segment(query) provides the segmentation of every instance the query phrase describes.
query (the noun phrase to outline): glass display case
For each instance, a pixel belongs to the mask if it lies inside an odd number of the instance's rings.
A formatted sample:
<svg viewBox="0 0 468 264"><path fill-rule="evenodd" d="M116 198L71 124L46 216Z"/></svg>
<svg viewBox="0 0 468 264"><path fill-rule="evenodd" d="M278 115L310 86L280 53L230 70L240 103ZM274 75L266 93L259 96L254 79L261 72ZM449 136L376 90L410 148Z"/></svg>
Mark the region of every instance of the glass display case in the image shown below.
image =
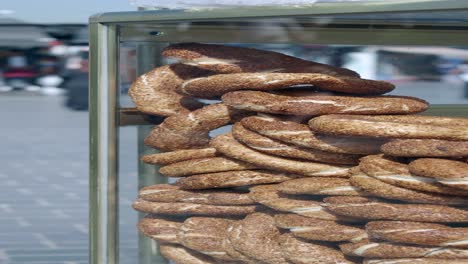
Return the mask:
<svg viewBox="0 0 468 264"><path fill-rule="evenodd" d="M157 10L98 14L90 18L90 263L168 263L167 257L177 263L417 263L466 263L468 232L467 190L468 127L468 2L445 0L390 0L357 2L323 3L307 6L234 8L206 10ZM126 233L135 237L141 231L137 244L123 253L118 249L127 242ZM118 197L123 191L135 201L124 202Z"/></svg>

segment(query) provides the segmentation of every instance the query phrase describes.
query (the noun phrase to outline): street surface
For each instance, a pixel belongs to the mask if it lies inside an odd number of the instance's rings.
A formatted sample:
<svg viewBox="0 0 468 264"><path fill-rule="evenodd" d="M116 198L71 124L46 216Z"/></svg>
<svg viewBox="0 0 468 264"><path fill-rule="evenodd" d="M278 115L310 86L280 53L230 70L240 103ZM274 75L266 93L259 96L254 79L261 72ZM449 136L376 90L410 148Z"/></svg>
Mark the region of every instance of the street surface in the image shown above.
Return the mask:
<svg viewBox="0 0 468 264"><path fill-rule="evenodd" d="M59 96L42 96L26 94L22 92L0 93L0 222L0 264L81 264L88 263L88 112L76 112L63 107L63 98ZM121 163L120 186L121 263L135 264L137 256L137 234L136 227L137 215L130 207L132 200L136 197L137 183L136 163L137 159L136 142L136 128L121 129Z"/></svg>

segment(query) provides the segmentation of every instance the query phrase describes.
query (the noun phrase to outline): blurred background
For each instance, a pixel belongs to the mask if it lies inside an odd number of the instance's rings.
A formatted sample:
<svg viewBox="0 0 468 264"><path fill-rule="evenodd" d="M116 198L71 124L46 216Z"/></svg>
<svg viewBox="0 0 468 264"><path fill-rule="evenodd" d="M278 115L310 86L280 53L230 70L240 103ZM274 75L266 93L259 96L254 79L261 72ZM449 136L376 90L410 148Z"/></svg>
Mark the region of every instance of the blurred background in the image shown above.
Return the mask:
<svg viewBox="0 0 468 264"><path fill-rule="evenodd" d="M101 12L137 10L126 0L84 0L76 1L44 0L39 1L17 0L0 2L0 158L0 264L75 264L88 263L88 83L88 16ZM130 232L123 232L122 236L126 241L122 246L122 263L132 263L136 256L137 238L134 226L137 216L128 210L122 213L135 219L126 221L124 216L121 224ZM136 193L135 169L129 164L127 172L134 171L130 178L122 173L122 203L128 208ZM123 130L122 143L132 155L132 161L136 160L136 147Z"/></svg>
<svg viewBox="0 0 468 264"><path fill-rule="evenodd" d="M101 12L137 10L126 0L90 0L72 1L50 0L34 1L16 0L1 2L0 7L0 150L0 264L79 264L88 262L88 60L89 54L87 20L90 15ZM468 103L468 50L464 47L423 47L290 45L256 45L251 47L272 50L321 62L350 68L359 72L363 77L390 81L396 83L398 87L394 93L417 96L433 103ZM135 225L138 217L130 206L137 193L137 144L135 127L125 127L120 130L121 155L120 162L121 263L136 263L138 239ZM131 106L125 93L136 76L136 44L129 43L121 48L122 103ZM283 34L280 29L289 27L291 21L285 21L283 25L276 25L279 32L261 32L261 34Z"/></svg>

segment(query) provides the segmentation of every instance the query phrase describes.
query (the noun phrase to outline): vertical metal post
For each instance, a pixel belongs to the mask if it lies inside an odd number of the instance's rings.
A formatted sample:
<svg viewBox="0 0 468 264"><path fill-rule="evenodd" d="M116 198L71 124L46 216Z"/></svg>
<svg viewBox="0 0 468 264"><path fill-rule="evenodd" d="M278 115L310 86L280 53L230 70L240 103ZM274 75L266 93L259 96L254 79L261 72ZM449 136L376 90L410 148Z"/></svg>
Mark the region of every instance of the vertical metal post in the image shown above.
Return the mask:
<svg viewBox="0 0 468 264"><path fill-rule="evenodd" d="M158 65L161 65L161 55L162 49L161 45L151 43L153 44L139 44L137 48L137 59L138 63L137 68L137 74L140 75L152 69ZM139 264L162 264L167 262L160 254L156 241L153 240L139 233ZM160 169L154 165L146 164L139 160L138 165L138 187L139 189L143 187L159 183L167 183L167 177L161 176L158 171ZM152 128L152 126L138 126L138 157L141 157L142 155L155 153L155 150L144 145L144 138L148 135ZM143 218L146 215L140 212L139 219Z"/></svg>
<svg viewBox="0 0 468 264"><path fill-rule="evenodd" d="M89 85L90 93L90 190L89 194L90 218L89 226L90 242L90 264L117 264L119 256L118 245L118 157L118 99L119 95L118 82L118 38L116 26L97 23L90 23L90 81Z"/></svg>

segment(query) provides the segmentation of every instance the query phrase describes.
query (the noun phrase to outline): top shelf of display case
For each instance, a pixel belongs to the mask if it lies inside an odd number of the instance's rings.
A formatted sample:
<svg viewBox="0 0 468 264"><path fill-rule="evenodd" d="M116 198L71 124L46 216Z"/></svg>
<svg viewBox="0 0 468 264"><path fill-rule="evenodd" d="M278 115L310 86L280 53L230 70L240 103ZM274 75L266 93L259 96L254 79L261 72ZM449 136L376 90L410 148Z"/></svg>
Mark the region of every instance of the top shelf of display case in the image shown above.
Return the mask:
<svg viewBox="0 0 468 264"><path fill-rule="evenodd" d="M443 24L453 22L468 22L468 1L452 0L389 0L387 1L340 2L338 3L319 3L301 6L279 7L245 7L212 9L192 10L169 10L165 9L146 11L120 12L115 12L96 14L90 18L90 23L113 23L120 24L144 22L163 22L175 21L218 20L256 18L303 16L314 16L318 17L331 16L335 19L340 19L344 21L363 21L361 22L381 20L388 23L394 22ZM381 13L385 13L384 17Z"/></svg>

